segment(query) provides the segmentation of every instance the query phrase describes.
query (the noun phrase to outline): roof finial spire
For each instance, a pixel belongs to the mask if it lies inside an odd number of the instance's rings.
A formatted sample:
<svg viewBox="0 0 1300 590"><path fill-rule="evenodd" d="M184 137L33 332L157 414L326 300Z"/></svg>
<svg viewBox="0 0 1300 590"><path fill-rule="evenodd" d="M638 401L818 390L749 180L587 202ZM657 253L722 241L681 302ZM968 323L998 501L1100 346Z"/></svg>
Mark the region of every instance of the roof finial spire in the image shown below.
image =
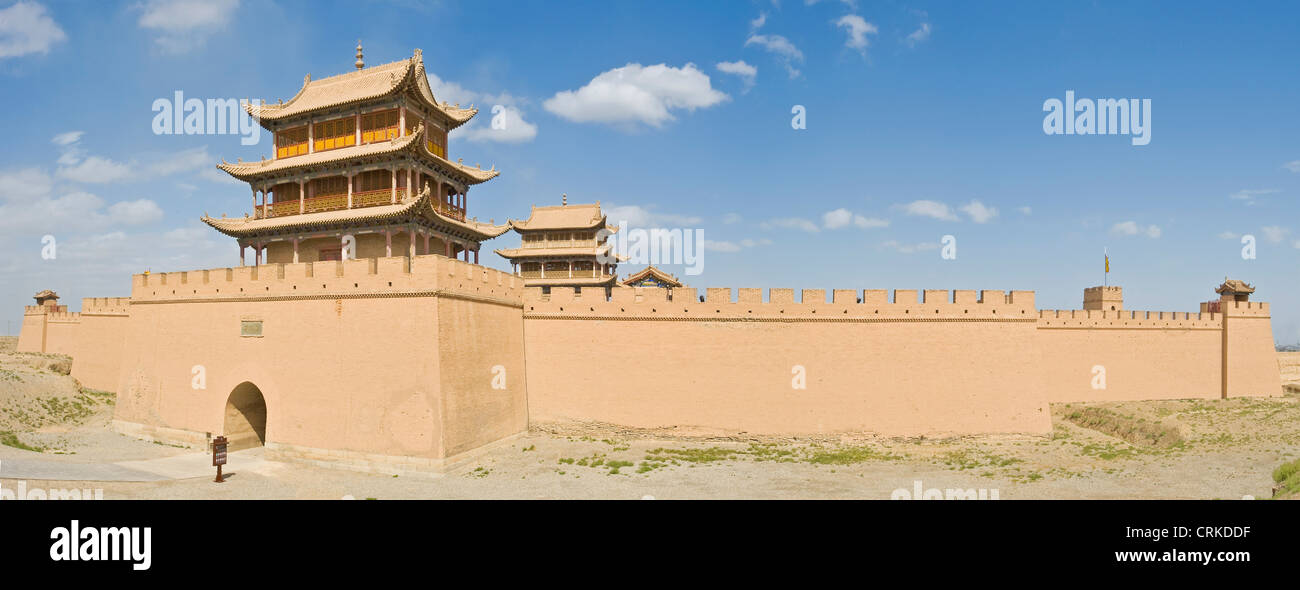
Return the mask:
<svg viewBox="0 0 1300 590"><path fill-rule="evenodd" d="M567 206L567 193L562 193L562 206Z"/></svg>
<svg viewBox="0 0 1300 590"><path fill-rule="evenodd" d="M358 44L356 48L356 56L357 60L355 63L356 68L360 70L364 68L363 53L363 49L360 38L358 40Z"/></svg>

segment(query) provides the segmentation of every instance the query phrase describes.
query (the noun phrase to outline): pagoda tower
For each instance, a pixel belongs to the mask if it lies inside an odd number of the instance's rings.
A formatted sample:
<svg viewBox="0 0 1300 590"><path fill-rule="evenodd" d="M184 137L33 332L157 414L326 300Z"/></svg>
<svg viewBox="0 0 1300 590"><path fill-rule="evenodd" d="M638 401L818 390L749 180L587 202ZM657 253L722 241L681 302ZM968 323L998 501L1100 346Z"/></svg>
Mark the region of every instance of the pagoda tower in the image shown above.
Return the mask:
<svg viewBox="0 0 1300 590"><path fill-rule="evenodd" d="M274 136L274 155L255 162L220 163L217 168L252 186L252 211L239 218L202 216L202 221L239 242L241 266L245 263L245 248L253 247L255 263L289 263L429 254L437 254L477 263L480 243L509 231L508 224L483 223L467 215L468 188L498 176L498 171L449 159L447 133L469 121L478 110L437 101L430 89L420 49L409 59L365 68L359 44L355 71L313 81L309 74L295 97L275 104L245 104L246 111Z"/></svg>
<svg viewBox="0 0 1300 590"><path fill-rule="evenodd" d="M521 247L495 250L497 254L509 260L515 273L523 278L526 286L539 286L548 291L550 286L594 287L613 287L617 284L616 261L622 259L618 254L611 256L611 244L607 243L607 236L617 231L617 226L609 226L599 203L568 205L566 195L559 206L532 207L529 219L522 221L511 220L508 225L521 235ZM601 228L609 231L604 234L600 233Z"/></svg>

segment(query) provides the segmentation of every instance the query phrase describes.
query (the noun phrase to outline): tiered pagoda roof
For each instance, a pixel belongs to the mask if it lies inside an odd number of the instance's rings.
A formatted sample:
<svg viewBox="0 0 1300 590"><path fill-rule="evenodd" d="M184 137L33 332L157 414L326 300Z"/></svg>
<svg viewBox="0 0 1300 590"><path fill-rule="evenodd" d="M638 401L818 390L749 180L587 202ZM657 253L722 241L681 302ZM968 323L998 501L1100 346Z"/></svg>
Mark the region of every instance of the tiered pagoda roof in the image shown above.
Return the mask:
<svg viewBox="0 0 1300 590"><path fill-rule="evenodd" d="M1215 289L1216 293L1222 294L1229 293L1238 293L1249 294L1255 291L1254 287L1240 280L1229 279L1225 278L1225 280L1220 286Z"/></svg>
<svg viewBox="0 0 1300 590"><path fill-rule="evenodd" d="M636 273L631 274L618 284L625 286L636 286L643 282L648 280L660 286L667 287L682 287L683 283L674 276L659 269L653 266L649 266Z"/></svg>
<svg viewBox="0 0 1300 590"><path fill-rule="evenodd" d="M526 232L565 231L586 230L604 228L612 233L618 230L618 226L609 226L598 202L593 204L582 204L538 207L534 205L527 220L507 220L510 227L522 234ZM506 248L495 250L498 255L511 260L528 258L591 257L607 255L613 246L608 243L598 245ZM620 255L620 259L626 258Z"/></svg>
<svg viewBox="0 0 1300 590"><path fill-rule="evenodd" d="M240 218L215 218L204 215L202 221L222 233L237 238L255 235L266 235L280 232L293 233L335 227L352 221L381 222L385 221L398 222L409 220L423 219L435 222L444 229L465 238L481 241L500 236L511 229L509 224L482 223L474 219L461 220L445 214L439 210L429 187L425 186L419 194L403 199L400 203L360 208L344 209L267 218L254 218L247 216Z"/></svg>
<svg viewBox="0 0 1300 590"><path fill-rule="evenodd" d="M419 127L413 133L386 141L315 152L298 156L250 162L222 163L216 166L239 180L251 181L278 173L307 168L326 170L336 167L341 170L360 160L376 157L386 157L403 153L418 154L448 176L470 185L482 183L499 175L495 167L486 171L480 167L471 167L459 162L452 162L430 151L425 141L426 129Z"/></svg>
<svg viewBox="0 0 1300 590"><path fill-rule="evenodd" d="M521 221L513 220L509 222L514 229L519 232L542 230L555 230L566 229L571 230L590 229L604 227L614 232L618 228L606 225L606 217L601 211L599 202L592 204L582 204L554 206L532 207L530 217L526 220Z"/></svg>
<svg viewBox="0 0 1300 590"><path fill-rule="evenodd" d="M436 100L428 83L421 50L417 49L411 58L316 80L306 75L302 88L287 103L256 105L249 102L245 107L248 113L259 120L264 127L272 128L276 123L311 113L409 93L421 99L433 112L442 114L446 120L448 130L458 127L471 119L478 112L474 107L464 108Z"/></svg>

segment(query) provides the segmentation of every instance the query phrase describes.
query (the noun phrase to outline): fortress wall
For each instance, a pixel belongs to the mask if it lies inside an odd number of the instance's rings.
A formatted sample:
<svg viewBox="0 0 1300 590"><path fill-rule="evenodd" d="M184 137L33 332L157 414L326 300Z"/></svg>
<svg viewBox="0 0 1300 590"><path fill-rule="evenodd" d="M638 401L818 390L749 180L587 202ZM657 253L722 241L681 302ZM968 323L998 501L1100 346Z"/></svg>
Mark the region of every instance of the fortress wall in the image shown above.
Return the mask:
<svg viewBox="0 0 1300 590"><path fill-rule="evenodd" d="M1039 314L1037 337L1041 351L1041 363L1048 396L1052 402L1118 401L1197 398L1218 399L1222 392L1222 315L1215 313L1093 310L1042 310ZM1105 370L1105 389L1094 388L1094 366Z"/></svg>
<svg viewBox="0 0 1300 590"><path fill-rule="evenodd" d="M84 387L106 391L115 391L118 385L121 358L129 317L129 298L116 297L112 298L82 298L81 322L71 347L73 359L72 374Z"/></svg>
<svg viewBox="0 0 1300 590"><path fill-rule="evenodd" d="M384 462L430 466L458 449L521 430L525 420L522 350L502 361L500 347L508 345L511 312L518 317L523 280L507 274L439 256L266 265L134 276L130 319L126 333L116 417L121 430L150 433L181 431L199 437L223 432L225 405L234 388L247 380L258 387L267 403L267 446L296 459L348 459L367 471ZM445 362L459 372L488 374L491 364L503 364L517 376L505 391L492 390L486 377L480 384L456 382L441 366ZM262 321L261 337L241 336L241 321ZM206 379L203 389L194 389L194 367L201 367ZM464 367L474 357L487 366L477 371ZM461 333L444 334L444 326L461 326ZM476 338L481 333L499 333L496 337ZM464 415L490 406L494 411Z"/></svg>
<svg viewBox="0 0 1300 590"><path fill-rule="evenodd" d="M24 306L24 315L16 348L16 352L44 352L47 322L44 309L39 306Z"/></svg>
<svg viewBox="0 0 1300 590"><path fill-rule="evenodd" d="M962 292L929 291L923 304L917 291L898 290L890 303L880 291L863 291L861 305L841 289L835 303L825 303L824 291L803 292L804 303L791 303L791 291L773 290L764 304L760 289L731 289L706 289L706 303L699 302L694 289L675 289L670 302L662 288L615 289L610 300L553 286L548 298L535 289L525 291L524 312L530 419L536 421L599 421L640 428L677 427L771 435L853 432L872 432L893 436L993 433L1047 433L1051 428L1038 371L1035 341L1036 317L1032 292ZM797 365L805 370L806 390L791 387Z"/></svg>
<svg viewBox="0 0 1300 590"><path fill-rule="evenodd" d="M1228 397L1278 396L1282 395L1279 359L1276 352L1271 327L1271 317L1268 302L1233 302L1222 302L1226 326L1224 342L1225 354L1224 363L1227 368L1228 376L1225 392Z"/></svg>
<svg viewBox="0 0 1300 590"><path fill-rule="evenodd" d="M80 313L63 311L46 314L46 331L44 348L43 352L51 354L59 354L71 356L74 352L81 326L81 318Z"/></svg>

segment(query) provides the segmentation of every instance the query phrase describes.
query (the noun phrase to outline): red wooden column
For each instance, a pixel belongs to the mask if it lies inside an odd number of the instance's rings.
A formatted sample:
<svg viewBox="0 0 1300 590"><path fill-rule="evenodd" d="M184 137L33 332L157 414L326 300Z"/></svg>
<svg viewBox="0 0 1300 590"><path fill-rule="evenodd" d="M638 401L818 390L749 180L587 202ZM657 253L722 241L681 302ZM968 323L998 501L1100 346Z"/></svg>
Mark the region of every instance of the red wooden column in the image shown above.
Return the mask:
<svg viewBox="0 0 1300 590"><path fill-rule="evenodd" d="M424 231L424 252L426 255L430 254L430 234L428 231Z"/></svg>
<svg viewBox="0 0 1300 590"><path fill-rule="evenodd" d="M416 246L416 236L414 228L408 228L409 240L409 247L408 256L413 258L417 255Z"/></svg>
<svg viewBox="0 0 1300 590"><path fill-rule="evenodd" d="M301 180L298 182L300 191L299 192L299 213L304 213L305 201L304 202L306 187L305 181Z"/></svg>
<svg viewBox="0 0 1300 590"><path fill-rule="evenodd" d="M392 257L392 241L391 239L392 235L390 230L385 230L384 232L386 240L386 257Z"/></svg>
<svg viewBox="0 0 1300 590"><path fill-rule="evenodd" d="M347 208L349 209L353 208L353 174L349 173L347 177L348 181L348 195Z"/></svg>
<svg viewBox="0 0 1300 590"><path fill-rule="evenodd" d="M395 204L397 202L396 198L397 182L397 172L395 168L390 169L391 177L391 203Z"/></svg>
<svg viewBox="0 0 1300 590"><path fill-rule="evenodd" d="M299 263L299 238L294 237L292 241L293 243L293 263Z"/></svg>
<svg viewBox="0 0 1300 590"><path fill-rule="evenodd" d="M246 246L241 242L239 245L239 249L240 267L245 266L245 252Z"/></svg>

